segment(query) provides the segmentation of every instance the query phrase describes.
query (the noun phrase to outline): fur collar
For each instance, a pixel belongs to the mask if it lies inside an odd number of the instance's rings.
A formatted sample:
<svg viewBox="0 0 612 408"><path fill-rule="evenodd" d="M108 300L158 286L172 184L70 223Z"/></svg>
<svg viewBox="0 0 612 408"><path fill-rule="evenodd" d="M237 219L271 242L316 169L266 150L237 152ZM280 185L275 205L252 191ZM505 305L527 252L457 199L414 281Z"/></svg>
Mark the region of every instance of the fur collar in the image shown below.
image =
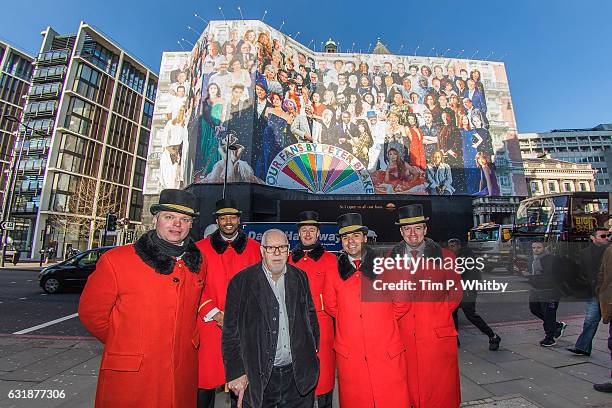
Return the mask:
<svg viewBox="0 0 612 408"><path fill-rule="evenodd" d="M427 258L441 258L443 254L441 246L431 239L426 237L425 238L425 247L423 255ZM391 253L391 257L394 257L396 255L402 255L406 254L407 247L404 241L402 241L393 247Z"/></svg>
<svg viewBox="0 0 612 408"><path fill-rule="evenodd" d="M308 256L315 261L318 261L325 252L325 249L321 243L317 242L313 248L308 251ZM292 252L292 262L296 263L305 256L305 252L303 248L303 244L300 242L294 249Z"/></svg>
<svg viewBox="0 0 612 408"><path fill-rule="evenodd" d="M176 258L163 254L150 238L148 234L143 234L134 245L135 251L138 257L146 264L150 266L157 272L164 275L172 274L176 262ZM199 272L202 259L202 255L192 239L187 237L186 250L182 257L187 267L191 272L195 273Z"/></svg>
<svg viewBox="0 0 612 408"><path fill-rule="evenodd" d="M227 241L223 239L219 230L217 229L211 236L211 244L214 250L219 254L223 254L229 245ZM230 244L238 254L242 254L246 247L248 238L242 229L239 228L237 232L237 236L235 240Z"/></svg>
<svg viewBox="0 0 612 408"><path fill-rule="evenodd" d="M365 249L365 253L362 258L362 262L360 266L360 270L363 274L363 275L371 280L375 279L376 275L373 271L374 262L374 258L378 256L374 251L374 250L366 246ZM343 280L349 279L356 271L355 267L351 263L348 256L345 252L341 252L338 258L338 268L340 276Z"/></svg>

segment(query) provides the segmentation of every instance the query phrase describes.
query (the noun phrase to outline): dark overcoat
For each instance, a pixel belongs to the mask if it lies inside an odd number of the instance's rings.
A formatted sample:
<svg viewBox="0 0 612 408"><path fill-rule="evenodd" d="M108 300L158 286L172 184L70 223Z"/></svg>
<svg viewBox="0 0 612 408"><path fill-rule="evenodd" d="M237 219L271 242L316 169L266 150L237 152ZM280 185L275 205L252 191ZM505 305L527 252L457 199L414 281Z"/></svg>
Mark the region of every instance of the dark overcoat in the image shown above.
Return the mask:
<svg viewBox="0 0 612 408"><path fill-rule="evenodd" d="M272 374L277 344L279 325L279 306L273 291L263 270L262 263L260 262L241 271L229 281L225 304L224 327L222 333L222 351L227 383L246 374L248 379L248 384L244 398L248 405L254 407L261 407L265 388ZM316 313L307 277L303 271L292 265L287 265L285 280L285 298L289 323L290 344L293 363L293 373L296 386L301 395L306 395L316 387L319 374L319 362L317 356L319 340L319 330Z"/></svg>

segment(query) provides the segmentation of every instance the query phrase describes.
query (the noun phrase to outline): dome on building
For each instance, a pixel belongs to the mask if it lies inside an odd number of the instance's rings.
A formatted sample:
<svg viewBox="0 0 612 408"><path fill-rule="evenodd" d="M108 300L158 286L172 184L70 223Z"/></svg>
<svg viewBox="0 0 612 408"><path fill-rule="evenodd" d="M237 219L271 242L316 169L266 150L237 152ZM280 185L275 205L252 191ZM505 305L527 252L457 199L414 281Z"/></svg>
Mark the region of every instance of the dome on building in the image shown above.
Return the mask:
<svg viewBox="0 0 612 408"><path fill-rule="evenodd" d="M336 53L337 51L337 43L330 37L326 43L325 44L324 48L326 53Z"/></svg>
<svg viewBox="0 0 612 408"><path fill-rule="evenodd" d="M378 38L375 46L372 53L375 54L391 54L391 53L385 45L381 42L380 38Z"/></svg>

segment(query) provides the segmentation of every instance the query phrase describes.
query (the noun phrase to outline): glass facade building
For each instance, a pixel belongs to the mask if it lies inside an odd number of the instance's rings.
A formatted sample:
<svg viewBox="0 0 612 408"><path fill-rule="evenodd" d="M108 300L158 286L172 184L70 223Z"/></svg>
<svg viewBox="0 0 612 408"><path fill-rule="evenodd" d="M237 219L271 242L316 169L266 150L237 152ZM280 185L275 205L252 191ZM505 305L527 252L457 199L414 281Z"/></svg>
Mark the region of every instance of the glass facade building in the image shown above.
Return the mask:
<svg viewBox="0 0 612 408"><path fill-rule="evenodd" d="M150 130L149 112L154 104L157 75L96 28L82 22L76 34L61 35L49 27L43 33L43 41L38 55L35 59L31 86L29 90L23 118L25 138L12 207L12 215L17 227L12 237L23 257L38 258L41 249L53 248L59 257L70 247L82 249L101 243L106 213L113 213L127 222L122 234L139 226L142 214L142 192ZM107 238L106 244L116 243L116 236Z"/></svg>
<svg viewBox="0 0 612 408"><path fill-rule="evenodd" d="M7 209L5 203L7 190L8 176L16 140L15 136L19 125L14 121L10 121L7 116L21 118L26 100L25 96L31 84L34 58L26 53L0 40L0 147L0 202L3 210ZM36 109L47 109L39 105Z"/></svg>

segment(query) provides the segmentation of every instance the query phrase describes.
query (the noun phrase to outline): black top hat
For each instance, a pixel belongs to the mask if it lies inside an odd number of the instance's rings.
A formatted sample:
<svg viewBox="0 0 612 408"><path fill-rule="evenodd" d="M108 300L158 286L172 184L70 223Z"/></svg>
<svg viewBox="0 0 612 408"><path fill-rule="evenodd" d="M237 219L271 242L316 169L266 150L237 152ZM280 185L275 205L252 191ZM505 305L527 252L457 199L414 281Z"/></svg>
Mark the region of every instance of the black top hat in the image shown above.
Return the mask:
<svg viewBox="0 0 612 408"><path fill-rule="evenodd" d="M297 225L298 229L303 226L309 226L309 225L318 227L319 225L319 216L318 212L314 211L304 211L300 213L299 212Z"/></svg>
<svg viewBox="0 0 612 408"><path fill-rule="evenodd" d="M362 225L362 218L360 214L356 213L348 213L338 216L337 223L339 227L339 234L340 236L351 233L358 232L362 232L366 235L368 231L368 227Z"/></svg>
<svg viewBox="0 0 612 408"><path fill-rule="evenodd" d="M165 189L161 191L158 204L153 204L150 209L151 213L155 215L161 211L167 211L176 212L192 216L200 215L196 210L198 206L198 199L194 194L188 191L177 189Z"/></svg>
<svg viewBox="0 0 612 408"><path fill-rule="evenodd" d="M412 204L401 207L398 209L399 221L394 224L401 226L404 225L410 225L415 224L424 223L430 219L428 217L424 217L423 212L423 206L420 204Z"/></svg>
<svg viewBox="0 0 612 408"><path fill-rule="evenodd" d="M241 215L241 211L238 210L236 203L233 199L226 198L216 201L216 210L213 214L216 216L229 215Z"/></svg>

